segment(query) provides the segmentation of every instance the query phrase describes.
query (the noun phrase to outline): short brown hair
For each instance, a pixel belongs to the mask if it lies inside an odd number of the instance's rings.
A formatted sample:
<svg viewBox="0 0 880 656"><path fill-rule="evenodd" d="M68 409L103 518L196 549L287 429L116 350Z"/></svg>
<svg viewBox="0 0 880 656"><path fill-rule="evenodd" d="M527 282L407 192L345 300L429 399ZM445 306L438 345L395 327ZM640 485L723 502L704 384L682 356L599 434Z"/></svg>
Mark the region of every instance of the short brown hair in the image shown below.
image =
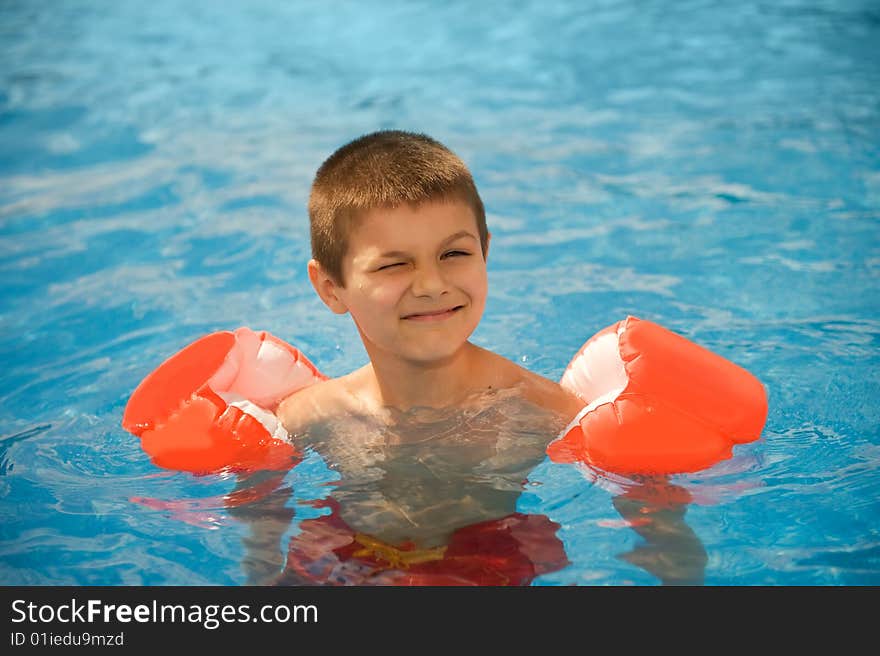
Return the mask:
<svg viewBox="0 0 880 656"><path fill-rule="evenodd" d="M457 200L465 202L473 210L484 256L487 248L488 235L484 207L470 172L462 160L444 145L423 134L392 130L384 130L362 136L337 149L318 169L311 190L308 207L310 221L312 256L338 284L343 285L342 262L348 247L348 237L354 221L363 213L379 207L396 207L404 203L416 204L433 200Z"/></svg>

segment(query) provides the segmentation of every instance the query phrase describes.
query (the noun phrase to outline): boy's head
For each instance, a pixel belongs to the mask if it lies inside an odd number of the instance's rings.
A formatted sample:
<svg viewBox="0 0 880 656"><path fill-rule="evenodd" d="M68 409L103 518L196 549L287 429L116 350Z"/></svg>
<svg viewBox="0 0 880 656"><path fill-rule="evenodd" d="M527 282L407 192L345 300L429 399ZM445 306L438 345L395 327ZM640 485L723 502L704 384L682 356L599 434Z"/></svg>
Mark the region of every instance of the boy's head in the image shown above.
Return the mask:
<svg viewBox="0 0 880 656"><path fill-rule="evenodd" d="M339 148L319 167L312 186L308 209L310 219L312 256L339 286L345 285L342 263L349 244L349 236L362 216L376 208L393 208L404 204L417 205L430 201L460 201L469 207L474 215L484 258L488 247L488 235L484 207L469 170L460 158L440 143L426 135L394 130L386 130L365 135Z"/></svg>

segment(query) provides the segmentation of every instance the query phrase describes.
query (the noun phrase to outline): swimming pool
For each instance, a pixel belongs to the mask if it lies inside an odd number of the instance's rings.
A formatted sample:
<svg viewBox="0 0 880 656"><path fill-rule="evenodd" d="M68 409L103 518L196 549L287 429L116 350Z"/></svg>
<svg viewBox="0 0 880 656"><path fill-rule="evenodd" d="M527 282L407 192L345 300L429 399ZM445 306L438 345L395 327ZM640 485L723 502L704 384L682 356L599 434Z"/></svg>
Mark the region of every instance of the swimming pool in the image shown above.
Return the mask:
<svg viewBox="0 0 880 656"><path fill-rule="evenodd" d="M0 269L4 285L0 301L0 583L7 585L237 585L247 582L245 558L249 527L226 501L236 482L226 475L196 477L157 469L120 425L122 410L134 386L164 358L203 333L245 325L269 331L301 347L328 375L341 375L366 359L351 321L328 314L307 282L306 194L316 167L338 145L364 132L390 127L424 131L449 145L470 165L487 208L492 240L489 303L474 341L557 380L573 353L594 332L630 314L659 322L749 369L767 385L771 411L762 437L712 469L673 480L691 496L685 520L706 551L705 582L711 585L856 585L880 583L880 436L878 432L880 149L880 12L872 2L677 2L591 2L463 3L340 3L331 13L319 3L153 3L5 5L0 23ZM569 564L535 578L532 585L655 585L660 580L637 562L644 543L618 510L622 481L546 460L531 473L516 508L554 521ZM284 476L273 516L279 559L302 522L320 515L333 473L313 454Z"/></svg>

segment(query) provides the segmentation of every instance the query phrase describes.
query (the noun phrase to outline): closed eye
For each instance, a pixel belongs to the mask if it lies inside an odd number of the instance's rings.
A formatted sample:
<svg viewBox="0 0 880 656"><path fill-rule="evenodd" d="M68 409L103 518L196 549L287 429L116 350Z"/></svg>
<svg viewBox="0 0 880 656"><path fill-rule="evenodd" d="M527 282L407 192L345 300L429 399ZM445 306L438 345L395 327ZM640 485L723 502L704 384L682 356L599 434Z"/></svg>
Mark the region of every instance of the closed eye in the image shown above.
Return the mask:
<svg viewBox="0 0 880 656"><path fill-rule="evenodd" d="M447 252L443 254L443 258L462 256L469 256L470 254L469 252L460 250L453 250Z"/></svg>
<svg viewBox="0 0 880 656"><path fill-rule="evenodd" d="M389 263L378 267L377 271L380 271L390 269L394 267L402 266L405 263L401 262L392 262L394 263Z"/></svg>

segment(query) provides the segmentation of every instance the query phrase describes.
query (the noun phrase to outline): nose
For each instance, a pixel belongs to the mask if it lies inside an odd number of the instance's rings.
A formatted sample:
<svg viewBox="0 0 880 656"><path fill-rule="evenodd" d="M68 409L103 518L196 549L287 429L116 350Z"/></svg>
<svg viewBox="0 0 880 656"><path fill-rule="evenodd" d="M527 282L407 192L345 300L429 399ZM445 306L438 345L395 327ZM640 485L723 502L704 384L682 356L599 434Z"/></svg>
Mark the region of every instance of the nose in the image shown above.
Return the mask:
<svg viewBox="0 0 880 656"><path fill-rule="evenodd" d="M413 279L411 287L413 294L418 297L438 297L448 292L448 286L440 268L436 263L421 265L416 270Z"/></svg>

